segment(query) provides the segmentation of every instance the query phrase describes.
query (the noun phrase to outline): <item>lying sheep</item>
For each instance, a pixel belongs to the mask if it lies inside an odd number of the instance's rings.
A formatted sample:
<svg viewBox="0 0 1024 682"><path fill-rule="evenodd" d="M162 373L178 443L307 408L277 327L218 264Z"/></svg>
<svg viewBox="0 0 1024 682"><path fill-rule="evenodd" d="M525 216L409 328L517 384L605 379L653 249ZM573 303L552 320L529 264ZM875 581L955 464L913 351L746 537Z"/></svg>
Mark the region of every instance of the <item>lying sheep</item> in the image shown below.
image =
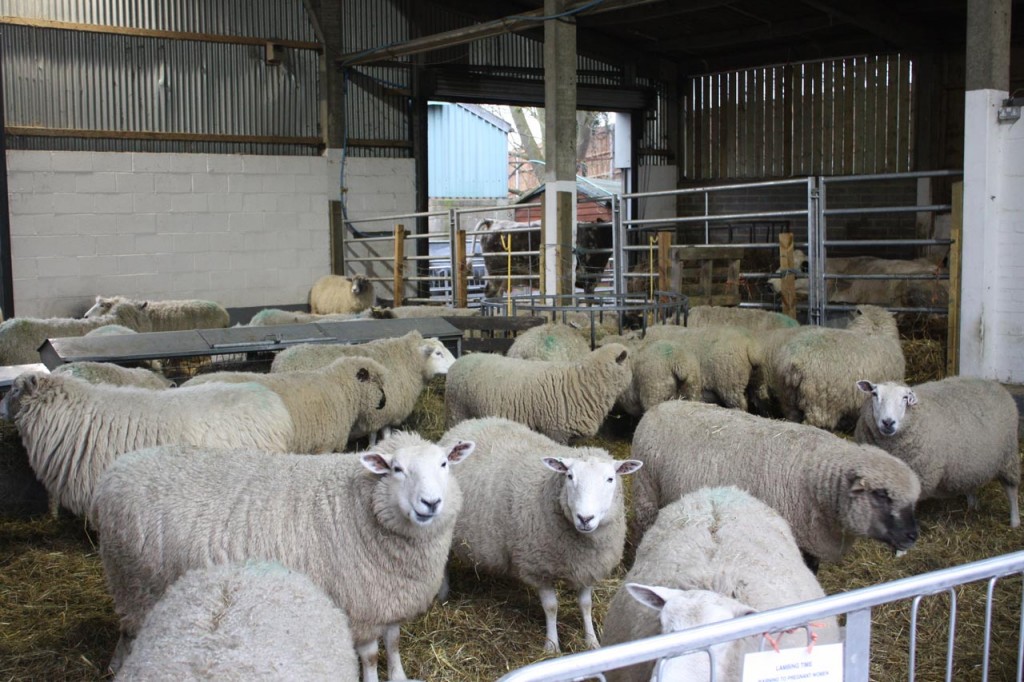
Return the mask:
<svg viewBox="0 0 1024 682"><path fill-rule="evenodd" d="M411 433L397 433L362 455L338 454L285 458L253 450L205 450L181 445L146 449L120 458L107 472L97 489L93 513L101 539L99 552L122 631L115 662L128 653L146 614L172 584L190 569L253 559L278 561L289 569L306 574L348 616L364 682L377 682L378 640L384 633L390 678L405 679L398 648L399 624L424 613L439 590L461 501L459 485L448 473L473 451L473 443L460 442L444 449Z"/></svg>
<svg viewBox="0 0 1024 682"><path fill-rule="evenodd" d="M635 561L625 578L625 582L612 599L603 622L602 644L606 646L708 623L716 612L715 620L723 620L826 596L819 583L805 564L788 523L774 509L739 488L728 486L703 488L682 496L664 507L638 547ZM743 653L756 649L756 638L736 641L712 649L718 679L738 679ZM661 678L677 682L709 679L708 657L704 652L671 659ZM775 641L782 647L802 646L812 637L821 644L839 641L839 627L834 617L810 627L779 636ZM651 677L652 662L611 671L607 676L608 682L644 682ZM707 613L693 619L703 609Z"/></svg>
<svg viewBox="0 0 1024 682"><path fill-rule="evenodd" d="M145 303L123 303L113 307L106 314L88 319L66 318L38 318L14 317L0 323L0 365L32 364L40 362L39 348L50 338L79 337L94 329L112 324L119 324L140 332L150 332L152 327Z"/></svg>
<svg viewBox="0 0 1024 682"><path fill-rule="evenodd" d="M114 680L160 679L167 680L217 679L222 680L285 679L350 681L358 679L358 664L346 615L307 576L287 569L276 562L251 562L192 569L172 584L146 617L131 651Z"/></svg>
<svg viewBox="0 0 1024 682"><path fill-rule="evenodd" d="M789 328L799 326L798 321L782 313L752 308L744 308L732 306L721 306L699 305L689 309L686 322L686 327L697 328L712 326L725 326L740 327L754 331L762 331L781 328Z"/></svg>
<svg viewBox="0 0 1024 682"><path fill-rule="evenodd" d="M31 466L53 500L78 515L86 515L99 477L121 454L143 447L171 443L179 443L214 448L249 448L272 452L287 452L294 433L291 418L282 400L272 390L254 383L234 385L215 384L170 390L154 390L135 387L91 384L72 376L27 372L17 377L0 404L0 418L15 421Z"/></svg>
<svg viewBox="0 0 1024 682"><path fill-rule="evenodd" d="M618 479L641 468L637 460L616 461L600 448L576 448L560 445L523 425L500 417L463 421L443 435L440 444L469 440L476 444L475 456L455 472L463 493L463 510L456 523L452 554L457 560L485 572L515 577L538 591L546 618L546 651L558 652L556 583L562 582L577 590L587 646L598 647L591 615L593 585L609 576L622 559L626 528L622 489Z"/></svg>
<svg viewBox="0 0 1024 682"><path fill-rule="evenodd" d="M384 424L384 430L402 425L412 412L419 397L433 377L447 373L455 360L451 352L436 338L424 339L417 330L396 338L384 338L360 344L300 344L279 352L271 366L271 373L300 370L318 370L339 357L362 356L376 360L388 370L385 388L386 404L380 415L376 415L372 422L358 419L349 438L373 437L376 431L381 430L380 422Z"/></svg>
<svg viewBox="0 0 1024 682"><path fill-rule="evenodd" d="M1011 527L1019 527L1018 491L1020 480L1020 463L1018 436L1019 415L1015 400L998 381L967 377L949 377L911 387L901 383L889 382L877 384L864 380L858 382L858 388L871 396L864 401L855 431L856 442L878 446L907 463L917 474L921 482L921 499L967 495L972 506L976 506L975 490L994 479L999 479L1009 500Z"/></svg>
<svg viewBox="0 0 1024 682"><path fill-rule="evenodd" d="M480 316L480 308L469 308L433 305L410 305L379 309L373 317L401 319L445 317L463 317Z"/></svg>
<svg viewBox="0 0 1024 682"><path fill-rule="evenodd" d="M797 542L812 563L838 561L858 534L886 542L899 550L912 546L919 532L913 509L920 493L919 479L905 463L878 448L847 441L824 430L696 402L669 401L646 413L635 430L631 454L646 464L634 484L635 530L638 537L653 523L659 508L687 493L707 486L736 485L775 508L789 523Z"/></svg>
<svg viewBox="0 0 1024 682"><path fill-rule="evenodd" d="M204 300L167 300L137 301L121 296L103 297L97 295L95 304L83 315L86 319L106 315L116 304L126 302L145 303L152 325L152 332L183 331L198 329L227 328L230 324L229 314L225 308L216 302Z"/></svg>
<svg viewBox="0 0 1024 682"><path fill-rule="evenodd" d="M273 308L266 308L255 314L246 326L273 326L291 324L305 324L321 322L330 322L349 321L361 319L371 319L366 310L360 313L351 313L320 315L298 311L292 311Z"/></svg>
<svg viewBox="0 0 1024 682"><path fill-rule="evenodd" d="M378 430L385 425L384 409L386 402L384 386L387 369L369 357L340 357L325 367L315 370L283 372L270 374L251 372L216 372L198 375L184 383L183 387L215 382L235 383L254 382L268 387L279 396L289 411L294 428L292 441L288 446L288 452L315 454L344 451L357 421Z"/></svg>
<svg viewBox="0 0 1024 682"><path fill-rule="evenodd" d="M609 344L593 351L579 362L554 362L519 359L484 353L466 355L458 359L448 372L445 394L446 422L448 427L474 417L499 416L523 423L561 443L567 443L571 438L592 436L596 434L619 396L632 381L628 349L620 344Z"/></svg>
<svg viewBox="0 0 1024 682"><path fill-rule="evenodd" d="M311 289L309 302L311 313L318 314L358 313L371 307L375 301L375 296L372 284L366 276L359 274L350 278L338 275L326 275L318 279Z"/></svg>
<svg viewBox="0 0 1024 682"><path fill-rule="evenodd" d="M672 325L656 325L648 328L644 339L651 340L674 340L688 348L697 359L700 366L701 391L704 400L743 410L748 410L748 391L757 384L760 368L762 364L761 346L753 331L739 327L715 326L693 329Z"/></svg>
<svg viewBox="0 0 1024 682"><path fill-rule="evenodd" d="M895 318L890 312L876 306L862 305L857 307L854 318L846 329L805 326L790 330L784 329L765 333L762 343L764 356L763 376L769 395L778 401L783 416L787 419L830 430L852 428L860 412L863 396L857 387L857 381L865 378L874 382L903 381L905 369L905 359Z"/></svg>
<svg viewBox="0 0 1024 682"><path fill-rule="evenodd" d="M556 322L552 322L533 327L519 334L506 352L507 357L523 359L568 362L580 360L591 352L590 344L577 329L569 325Z"/></svg>
<svg viewBox="0 0 1024 682"><path fill-rule="evenodd" d="M174 382L158 372L143 368L129 368L106 362L80 361L60 365L52 370L52 374L62 374L76 377L90 383L99 384L109 384L119 386L133 386L156 390L169 388L175 386Z"/></svg>

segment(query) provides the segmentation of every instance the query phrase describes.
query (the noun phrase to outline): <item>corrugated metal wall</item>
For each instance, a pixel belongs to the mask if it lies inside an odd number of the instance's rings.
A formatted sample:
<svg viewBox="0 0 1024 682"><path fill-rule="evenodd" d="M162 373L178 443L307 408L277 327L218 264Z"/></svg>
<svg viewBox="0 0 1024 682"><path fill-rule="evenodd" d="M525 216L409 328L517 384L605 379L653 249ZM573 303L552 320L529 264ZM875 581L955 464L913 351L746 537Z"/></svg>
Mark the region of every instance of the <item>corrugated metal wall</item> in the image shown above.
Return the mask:
<svg viewBox="0 0 1024 682"><path fill-rule="evenodd" d="M17 149L73 149L115 151L163 151L316 154L315 138L319 137L319 55L315 50L287 47L280 52L280 64L267 65L263 46L90 32L9 24L1 26L3 41L5 112L7 126L70 130L134 132L313 139L314 144L290 144L283 141L143 140L112 136L104 138L47 137L13 134L7 138L9 147ZM268 39L315 41L314 35L301 0L194 2L54 0L44 1L0 0L0 15L111 26L222 35L243 35Z"/></svg>
<svg viewBox="0 0 1024 682"><path fill-rule="evenodd" d="M428 106L428 162L429 194L430 198L486 198L505 199L508 193L508 146L507 133L464 106L450 103L436 102Z"/></svg>

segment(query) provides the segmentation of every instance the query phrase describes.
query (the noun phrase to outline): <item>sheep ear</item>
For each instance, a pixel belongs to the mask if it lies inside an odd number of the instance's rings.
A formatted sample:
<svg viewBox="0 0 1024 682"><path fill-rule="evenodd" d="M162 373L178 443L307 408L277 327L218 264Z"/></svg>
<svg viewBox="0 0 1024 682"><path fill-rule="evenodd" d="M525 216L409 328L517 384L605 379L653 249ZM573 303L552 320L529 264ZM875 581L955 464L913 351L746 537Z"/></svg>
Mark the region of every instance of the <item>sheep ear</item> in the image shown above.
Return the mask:
<svg viewBox="0 0 1024 682"><path fill-rule="evenodd" d="M462 462L466 458L475 450L475 442L471 441L460 441L452 446L447 455L448 462L455 464Z"/></svg>
<svg viewBox="0 0 1024 682"><path fill-rule="evenodd" d="M669 588L651 586L635 583L626 583L625 587L628 593L638 602L643 605L655 610L660 611L675 592L676 594L680 591Z"/></svg>
<svg viewBox="0 0 1024 682"><path fill-rule="evenodd" d="M908 406L912 406L918 404L918 400L916 394L912 390L908 390L906 396Z"/></svg>
<svg viewBox="0 0 1024 682"><path fill-rule="evenodd" d="M39 382L39 374L35 373L27 373L19 377L19 382L20 390L23 395L31 395L35 393L38 388Z"/></svg>
<svg viewBox="0 0 1024 682"><path fill-rule="evenodd" d="M358 369L356 375L356 379L361 382L367 382L370 378L369 369L362 367Z"/></svg>
<svg viewBox="0 0 1024 682"><path fill-rule="evenodd" d="M862 493L870 489L864 478L860 476L857 472L851 471L847 473L847 479L849 487L849 491L852 493Z"/></svg>
<svg viewBox="0 0 1024 682"><path fill-rule="evenodd" d="M631 474L639 470L643 466L643 462L639 460L631 459L620 462L616 468L616 475L623 476Z"/></svg>
<svg viewBox="0 0 1024 682"><path fill-rule="evenodd" d="M361 455L360 460L363 466L374 474L383 475L391 472L391 462L389 456L381 453L370 452Z"/></svg>
<svg viewBox="0 0 1024 682"><path fill-rule="evenodd" d="M873 394L875 393L876 387L874 384L867 380L861 380L856 382L856 386L864 393Z"/></svg>
<svg viewBox="0 0 1024 682"><path fill-rule="evenodd" d="M616 359L616 363L620 365L624 363L628 356L628 351L623 350Z"/></svg>
<svg viewBox="0 0 1024 682"><path fill-rule="evenodd" d="M569 465L572 461L572 460L550 457L544 457L542 460L543 464L553 471L565 475L569 470Z"/></svg>
<svg viewBox="0 0 1024 682"><path fill-rule="evenodd" d="M148 306L149 301L147 300L148 301L143 301L139 303L139 310L145 310Z"/></svg>

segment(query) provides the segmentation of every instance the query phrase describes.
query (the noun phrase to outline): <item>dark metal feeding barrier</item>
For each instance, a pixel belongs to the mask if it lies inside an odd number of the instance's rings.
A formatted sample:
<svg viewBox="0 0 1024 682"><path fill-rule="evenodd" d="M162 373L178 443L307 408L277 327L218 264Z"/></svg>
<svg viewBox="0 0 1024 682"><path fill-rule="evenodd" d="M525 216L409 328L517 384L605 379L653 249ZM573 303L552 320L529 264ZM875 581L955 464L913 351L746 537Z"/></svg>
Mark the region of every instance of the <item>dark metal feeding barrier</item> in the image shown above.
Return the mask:
<svg viewBox="0 0 1024 682"><path fill-rule="evenodd" d="M612 293L590 294L544 294L514 295L482 300L482 311L485 316L511 316L528 315L546 318L553 322L579 322L579 316L589 319L591 348L596 347L596 328L610 319L614 321L617 332L621 335L625 330L638 329L645 333L649 325L663 323L686 324L689 309L688 298L676 292L664 291L655 291L652 299L643 294L618 294Z"/></svg>

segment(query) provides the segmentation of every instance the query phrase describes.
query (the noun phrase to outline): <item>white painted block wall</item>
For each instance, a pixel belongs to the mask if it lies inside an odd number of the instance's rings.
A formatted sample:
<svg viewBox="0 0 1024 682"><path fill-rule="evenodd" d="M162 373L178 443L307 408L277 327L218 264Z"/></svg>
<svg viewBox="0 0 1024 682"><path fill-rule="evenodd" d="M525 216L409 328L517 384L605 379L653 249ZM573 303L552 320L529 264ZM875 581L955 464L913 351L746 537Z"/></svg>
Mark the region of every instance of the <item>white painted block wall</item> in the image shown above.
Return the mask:
<svg viewBox="0 0 1024 682"><path fill-rule="evenodd" d="M965 100L964 207L960 374L996 379L1005 383L1024 384L1024 121L998 123L997 112L1007 95L1006 91L982 90L967 92Z"/></svg>
<svg viewBox="0 0 1024 682"><path fill-rule="evenodd" d="M8 158L15 313L19 316L61 316L82 314L96 294L119 294L148 299L200 298L214 300L228 307L261 306L306 302L312 281L330 270L328 201L339 198L339 155L334 151L319 157L239 155L8 151ZM413 161L405 159L349 159L346 165L346 184L359 195L356 213L413 209L415 203Z"/></svg>

